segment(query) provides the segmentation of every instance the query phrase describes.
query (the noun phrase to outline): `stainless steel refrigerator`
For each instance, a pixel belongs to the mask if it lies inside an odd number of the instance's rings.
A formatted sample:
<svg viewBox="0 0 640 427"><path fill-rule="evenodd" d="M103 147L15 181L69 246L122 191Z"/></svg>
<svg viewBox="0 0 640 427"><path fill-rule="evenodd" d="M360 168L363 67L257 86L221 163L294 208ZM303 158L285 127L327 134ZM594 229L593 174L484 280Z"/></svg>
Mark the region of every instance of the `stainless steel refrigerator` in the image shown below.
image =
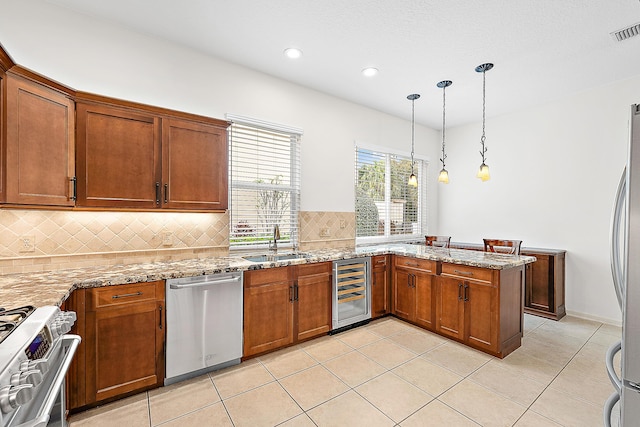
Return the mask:
<svg viewBox="0 0 640 427"><path fill-rule="evenodd" d="M620 181L612 218L611 241L611 263L614 285L623 316L622 340L611 347L607 352L606 361L607 370L615 390L605 404L604 411L604 422L605 426L615 425L619 417L619 425L625 427L640 426L640 105L632 105L629 126L630 133L627 165ZM621 377L617 375L614 369L614 357L621 351ZM619 416L613 413L614 408L619 408Z"/></svg>

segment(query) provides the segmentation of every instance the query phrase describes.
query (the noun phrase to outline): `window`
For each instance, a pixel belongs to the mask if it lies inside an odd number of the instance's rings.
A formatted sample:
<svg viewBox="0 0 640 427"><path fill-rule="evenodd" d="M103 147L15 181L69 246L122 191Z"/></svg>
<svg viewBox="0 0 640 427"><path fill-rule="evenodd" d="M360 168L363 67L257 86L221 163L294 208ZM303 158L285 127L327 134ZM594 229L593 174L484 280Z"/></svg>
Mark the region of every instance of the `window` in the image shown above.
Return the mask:
<svg viewBox="0 0 640 427"><path fill-rule="evenodd" d="M422 238L426 229L426 161L414 158L414 172L418 178L418 188L406 185L411 171L411 157L359 147L356 147L355 177L356 189L356 238L358 243L394 240L406 240L410 238Z"/></svg>
<svg viewBox="0 0 640 427"><path fill-rule="evenodd" d="M274 226L278 225L280 232L279 246L297 246L298 232L297 228L300 191L300 166L299 147L301 130L263 122L243 117L226 115L233 123L230 128L230 173L231 177L230 200L230 248L256 248L267 247L269 242L273 237Z"/></svg>

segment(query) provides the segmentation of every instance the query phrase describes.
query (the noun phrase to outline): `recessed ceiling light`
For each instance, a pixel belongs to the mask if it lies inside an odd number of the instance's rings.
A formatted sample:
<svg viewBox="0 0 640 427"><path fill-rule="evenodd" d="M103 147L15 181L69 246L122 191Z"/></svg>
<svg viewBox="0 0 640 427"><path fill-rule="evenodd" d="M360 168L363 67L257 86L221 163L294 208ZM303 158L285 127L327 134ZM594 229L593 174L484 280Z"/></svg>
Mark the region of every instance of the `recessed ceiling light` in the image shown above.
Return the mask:
<svg viewBox="0 0 640 427"><path fill-rule="evenodd" d="M284 50L284 54L289 58L294 59L300 58L301 57L303 53L300 49L294 48L288 48Z"/></svg>
<svg viewBox="0 0 640 427"><path fill-rule="evenodd" d="M371 77L377 75L379 72L380 71L376 68L372 67L367 67L369 68L365 68L362 70L362 74L367 77Z"/></svg>

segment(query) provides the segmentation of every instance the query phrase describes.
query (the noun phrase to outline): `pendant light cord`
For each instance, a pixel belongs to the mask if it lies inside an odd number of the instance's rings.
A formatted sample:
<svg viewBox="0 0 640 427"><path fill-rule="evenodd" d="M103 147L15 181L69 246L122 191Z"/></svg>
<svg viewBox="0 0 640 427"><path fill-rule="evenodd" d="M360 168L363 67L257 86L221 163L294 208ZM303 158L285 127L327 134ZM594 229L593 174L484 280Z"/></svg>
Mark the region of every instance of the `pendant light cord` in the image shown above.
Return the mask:
<svg viewBox="0 0 640 427"><path fill-rule="evenodd" d="M482 149L480 153L482 157L482 163L485 164L485 154L487 150L485 146L486 137L485 136L485 105L486 93L485 89L486 85L486 79L485 75L486 73L486 69L483 69L482 73L483 75L483 80L482 103L482 134L481 139Z"/></svg>
<svg viewBox="0 0 640 427"><path fill-rule="evenodd" d="M442 163L442 168L445 169L445 159L448 157L445 153L445 123L446 107L445 109L446 103L446 84L443 88L443 108L442 141L442 158L440 159Z"/></svg>
<svg viewBox="0 0 640 427"><path fill-rule="evenodd" d="M416 98L412 99L412 137L411 158L411 174L415 173L414 172L414 145L415 125L414 119L415 105L415 99Z"/></svg>

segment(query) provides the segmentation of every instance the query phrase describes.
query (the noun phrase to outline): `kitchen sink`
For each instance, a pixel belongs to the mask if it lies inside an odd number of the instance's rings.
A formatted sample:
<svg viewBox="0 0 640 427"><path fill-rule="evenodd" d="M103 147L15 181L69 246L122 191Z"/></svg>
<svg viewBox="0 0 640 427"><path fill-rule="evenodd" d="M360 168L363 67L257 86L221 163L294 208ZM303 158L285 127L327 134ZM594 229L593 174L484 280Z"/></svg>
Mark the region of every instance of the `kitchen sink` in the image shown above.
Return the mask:
<svg viewBox="0 0 640 427"><path fill-rule="evenodd" d="M304 253L289 253L287 254L269 254L257 255L243 256L242 258L248 261L257 263L264 262L273 262L285 260L298 259L303 259L308 257L308 255Z"/></svg>

